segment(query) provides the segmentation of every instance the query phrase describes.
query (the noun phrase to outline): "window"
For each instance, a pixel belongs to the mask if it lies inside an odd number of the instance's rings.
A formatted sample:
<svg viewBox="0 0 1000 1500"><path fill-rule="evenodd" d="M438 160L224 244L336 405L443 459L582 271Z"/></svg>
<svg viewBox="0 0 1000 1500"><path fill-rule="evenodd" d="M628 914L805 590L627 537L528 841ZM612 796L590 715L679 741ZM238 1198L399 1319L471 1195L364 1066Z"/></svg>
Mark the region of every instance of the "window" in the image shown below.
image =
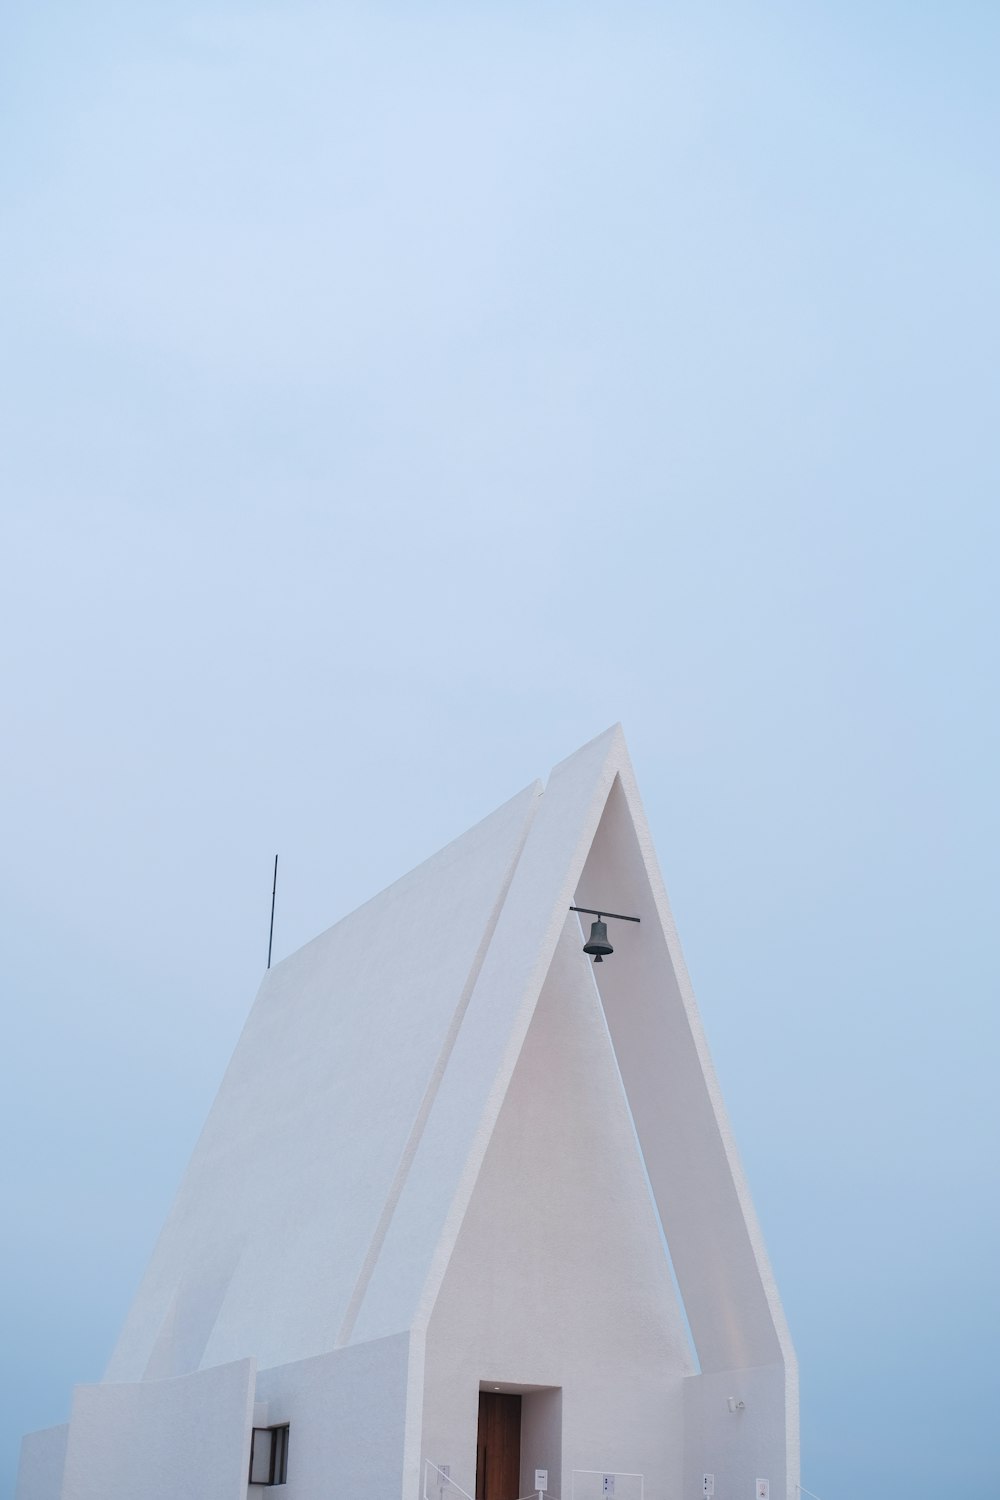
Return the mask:
<svg viewBox="0 0 1000 1500"><path fill-rule="evenodd" d="M281 1485L286 1482L289 1429L288 1424L269 1428L253 1428L252 1436L249 1483L263 1485Z"/></svg>

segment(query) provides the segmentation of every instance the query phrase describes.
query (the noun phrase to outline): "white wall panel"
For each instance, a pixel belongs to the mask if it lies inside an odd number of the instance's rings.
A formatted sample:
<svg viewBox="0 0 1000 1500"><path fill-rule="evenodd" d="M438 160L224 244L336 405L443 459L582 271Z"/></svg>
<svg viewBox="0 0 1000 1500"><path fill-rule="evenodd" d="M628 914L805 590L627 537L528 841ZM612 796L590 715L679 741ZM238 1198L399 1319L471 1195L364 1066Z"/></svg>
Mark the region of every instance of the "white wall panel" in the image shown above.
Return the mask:
<svg viewBox="0 0 1000 1500"><path fill-rule="evenodd" d="M15 1500L60 1500L69 1430L68 1424L26 1434L22 1441Z"/></svg>
<svg viewBox="0 0 1000 1500"><path fill-rule="evenodd" d="M177 1378L134 1384L98 1384L75 1388L61 1500L209 1500L246 1500L255 1369L251 1359Z"/></svg>

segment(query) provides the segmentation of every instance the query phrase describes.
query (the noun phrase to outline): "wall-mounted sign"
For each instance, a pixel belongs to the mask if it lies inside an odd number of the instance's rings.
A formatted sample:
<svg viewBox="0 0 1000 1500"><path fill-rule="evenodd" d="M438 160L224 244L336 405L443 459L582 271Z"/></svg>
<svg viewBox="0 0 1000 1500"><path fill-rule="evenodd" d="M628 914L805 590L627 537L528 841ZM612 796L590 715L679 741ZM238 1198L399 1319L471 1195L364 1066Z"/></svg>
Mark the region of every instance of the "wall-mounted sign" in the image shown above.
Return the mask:
<svg viewBox="0 0 1000 1500"><path fill-rule="evenodd" d="M546 1491L548 1487L548 1471L544 1469L535 1469L534 1487L537 1492Z"/></svg>
<svg viewBox="0 0 1000 1500"><path fill-rule="evenodd" d="M769 1500L769 1480L758 1478L756 1481L756 1500Z"/></svg>

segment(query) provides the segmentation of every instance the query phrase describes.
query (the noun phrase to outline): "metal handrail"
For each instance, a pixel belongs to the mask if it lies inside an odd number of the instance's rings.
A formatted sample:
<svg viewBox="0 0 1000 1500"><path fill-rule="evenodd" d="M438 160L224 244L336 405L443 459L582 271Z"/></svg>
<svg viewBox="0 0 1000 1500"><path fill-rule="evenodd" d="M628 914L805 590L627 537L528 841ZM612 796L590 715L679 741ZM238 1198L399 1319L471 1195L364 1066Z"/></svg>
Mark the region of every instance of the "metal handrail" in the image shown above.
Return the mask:
<svg viewBox="0 0 1000 1500"><path fill-rule="evenodd" d="M425 1462L425 1469L423 1493L423 1500L430 1500L427 1483L428 1471L433 1470L442 1481L441 1488L449 1488L454 1490L466 1500L474 1500L471 1496L437 1465L427 1458ZM543 1495L548 1500L560 1500L548 1490L534 1490L527 1495L517 1500L542 1500Z"/></svg>
<svg viewBox="0 0 1000 1500"><path fill-rule="evenodd" d="M644 1500L645 1492L645 1476L641 1473L625 1471L574 1469L571 1473L571 1496L575 1500L576 1488L575 1480L577 1475L614 1474L614 1478L633 1479L638 1479L640 1484L640 1500Z"/></svg>
<svg viewBox="0 0 1000 1500"><path fill-rule="evenodd" d="M442 1488L446 1487L454 1490L466 1500L475 1500L451 1478L450 1474L446 1474L428 1458L425 1462L425 1470L423 1492L423 1500L432 1500L427 1491L427 1484L428 1470L433 1470L442 1480Z"/></svg>

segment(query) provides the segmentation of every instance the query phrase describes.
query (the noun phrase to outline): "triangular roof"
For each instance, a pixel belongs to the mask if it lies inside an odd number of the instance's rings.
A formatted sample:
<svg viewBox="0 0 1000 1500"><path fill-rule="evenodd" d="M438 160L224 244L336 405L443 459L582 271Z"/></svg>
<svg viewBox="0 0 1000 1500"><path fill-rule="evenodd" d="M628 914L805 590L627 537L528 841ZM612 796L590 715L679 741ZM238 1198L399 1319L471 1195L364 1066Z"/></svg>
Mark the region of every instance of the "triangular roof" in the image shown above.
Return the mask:
<svg viewBox="0 0 1000 1500"><path fill-rule="evenodd" d="M268 972L110 1364L106 1378L125 1381L180 1373L252 1354L264 1365L286 1363L342 1345L426 1327L545 979L574 904L637 913L642 924L614 924L615 958L594 970L627 1098L703 1372L793 1361L790 1342L712 1070L620 727L614 727L555 768L545 788L531 786L451 846Z"/></svg>

